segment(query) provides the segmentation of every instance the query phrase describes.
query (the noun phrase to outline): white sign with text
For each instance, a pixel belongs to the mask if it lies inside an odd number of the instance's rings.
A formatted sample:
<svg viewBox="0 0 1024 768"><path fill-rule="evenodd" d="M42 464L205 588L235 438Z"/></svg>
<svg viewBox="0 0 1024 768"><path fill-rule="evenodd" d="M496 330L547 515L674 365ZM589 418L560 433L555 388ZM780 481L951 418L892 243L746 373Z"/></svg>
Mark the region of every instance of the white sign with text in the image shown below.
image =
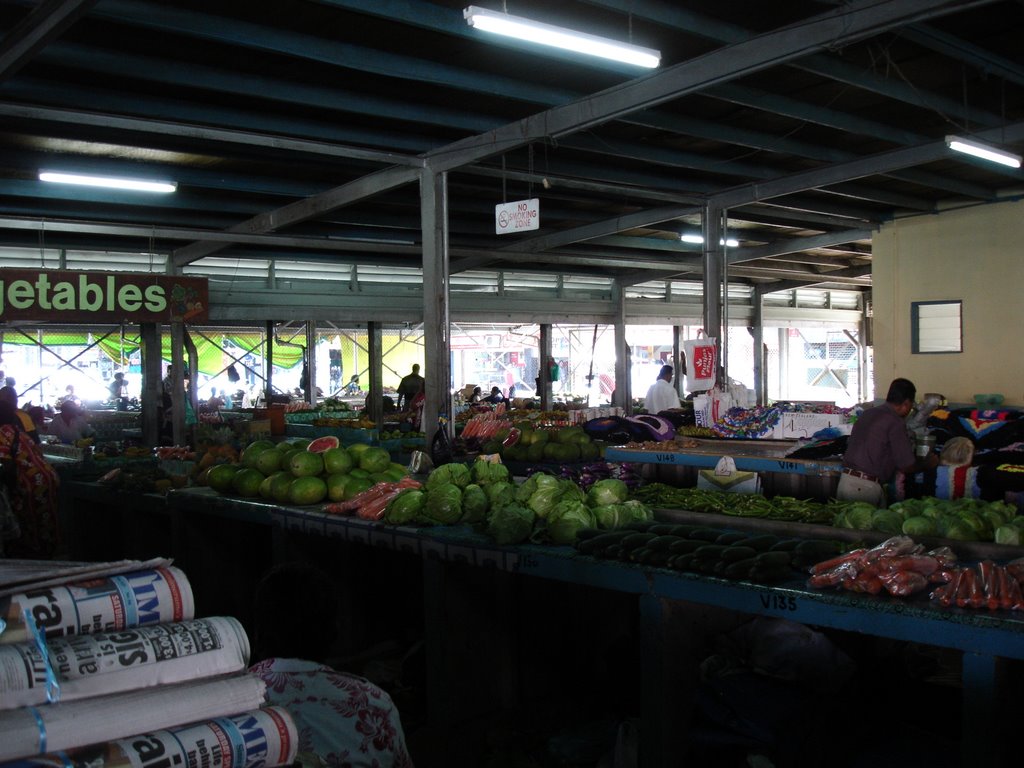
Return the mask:
<svg viewBox="0 0 1024 768"><path fill-rule="evenodd" d="M539 229L539 198L534 198L523 200L495 205L495 228L496 234L505 234L515 232L534 230Z"/></svg>

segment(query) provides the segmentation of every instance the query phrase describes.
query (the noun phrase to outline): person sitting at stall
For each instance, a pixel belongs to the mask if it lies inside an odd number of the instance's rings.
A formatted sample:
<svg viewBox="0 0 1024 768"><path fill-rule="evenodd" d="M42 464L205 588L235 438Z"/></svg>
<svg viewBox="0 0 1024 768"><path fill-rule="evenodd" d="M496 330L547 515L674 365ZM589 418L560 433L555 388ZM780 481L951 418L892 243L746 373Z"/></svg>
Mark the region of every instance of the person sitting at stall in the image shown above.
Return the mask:
<svg viewBox="0 0 1024 768"><path fill-rule="evenodd" d="M345 635L338 598L339 588L323 571L306 563L285 563L273 569L258 583L255 594L253 644L255 664L249 671L267 682L267 703L286 709L295 721L299 737L297 764L305 768L322 768L328 766L362 766L380 768L412 768L413 763L407 749L399 712L388 694L368 680L333 668L326 663L337 640ZM286 619L290 616L302 616L301 629Z"/></svg>
<svg viewBox="0 0 1024 768"><path fill-rule="evenodd" d="M212 410L218 410L223 407L225 407L225 400L219 396L218 391L215 387L211 387L211 395L207 401L207 406Z"/></svg>
<svg viewBox="0 0 1024 768"><path fill-rule="evenodd" d="M473 390L468 402L471 403L479 403L482 398L482 392L481 387L477 386Z"/></svg>
<svg viewBox="0 0 1024 768"><path fill-rule="evenodd" d="M351 396L358 395L361 391L359 379L358 375L353 375L345 387L343 393L347 396Z"/></svg>
<svg viewBox="0 0 1024 768"><path fill-rule="evenodd" d="M17 535L3 541L3 553L6 557L26 559L51 559L57 554L59 542L57 519L57 488L59 480L55 470L44 457L39 446L23 432L20 419L8 400L0 398L0 460L6 464L13 456L12 472L4 478L11 509L18 524Z"/></svg>
<svg viewBox="0 0 1024 768"><path fill-rule="evenodd" d="M93 429L81 408L73 401L65 400L60 404L58 412L51 421L48 428L49 434L56 436L61 443L72 444L79 440L91 437L94 433Z"/></svg>
<svg viewBox="0 0 1024 768"><path fill-rule="evenodd" d="M655 415L662 411L680 408L680 402L677 391L671 384L674 371L673 367L669 365L663 365L656 380L649 389L644 400L645 410L650 414Z"/></svg>
<svg viewBox="0 0 1024 768"><path fill-rule="evenodd" d="M70 400L79 405L81 404L80 400L75 393L73 384L68 384L65 389L65 394L60 398L59 402L62 402L64 400Z"/></svg>
<svg viewBox="0 0 1024 768"><path fill-rule="evenodd" d="M505 399L499 387L493 385L490 394L481 401L493 404L504 402Z"/></svg>
<svg viewBox="0 0 1024 768"><path fill-rule="evenodd" d="M115 401L117 410L122 411L126 411L128 406L127 387L127 383L124 379L124 374L121 372L116 372L108 387L111 400Z"/></svg>

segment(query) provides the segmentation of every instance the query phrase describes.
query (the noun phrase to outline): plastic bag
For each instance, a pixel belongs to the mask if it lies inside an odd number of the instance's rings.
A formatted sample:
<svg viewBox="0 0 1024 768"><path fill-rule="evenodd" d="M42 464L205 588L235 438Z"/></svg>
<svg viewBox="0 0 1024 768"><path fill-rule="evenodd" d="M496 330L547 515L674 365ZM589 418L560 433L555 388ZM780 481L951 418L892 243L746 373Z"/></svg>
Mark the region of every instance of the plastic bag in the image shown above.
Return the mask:
<svg viewBox="0 0 1024 768"><path fill-rule="evenodd" d="M711 390L716 385L717 357L717 340L713 338L699 338L691 340L684 340L683 345L687 363L687 389L692 392Z"/></svg>

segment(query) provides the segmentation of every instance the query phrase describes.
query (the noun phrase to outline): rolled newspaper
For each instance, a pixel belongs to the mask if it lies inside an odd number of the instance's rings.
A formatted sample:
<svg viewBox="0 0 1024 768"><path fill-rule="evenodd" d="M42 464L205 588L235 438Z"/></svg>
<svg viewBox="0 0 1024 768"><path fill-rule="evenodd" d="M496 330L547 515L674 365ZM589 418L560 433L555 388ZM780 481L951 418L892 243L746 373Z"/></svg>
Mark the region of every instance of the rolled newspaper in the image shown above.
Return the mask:
<svg viewBox="0 0 1024 768"><path fill-rule="evenodd" d="M265 683L256 676L246 675L157 687L36 707L32 706L0 712L0 761L15 760L121 739L130 736L233 715L260 708L265 701Z"/></svg>
<svg viewBox="0 0 1024 768"><path fill-rule="evenodd" d="M296 758L298 742L296 727L289 713L277 706L238 715L135 736L60 754L49 754L18 762L19 768L152 768L159 766L202 766L206 768L271 768L292 764Z"/></svg>
<svg viewBox="0 0 1024 768"><path fill-rule="evenodd" d="M23 616L26 609L47 639L64 636L113 632L127 628L188 620L194 618L194 605L191 587L184 573L175 567L149 569L85 580L62 586L43 587L0 598L0 644L28 642L31 638Z"/></svg>
<svg viewBox="0 0 1024 768"><path fill-rule="evenodd" d="M247 667L250 649L245 630L235 618L214 617L183 622L141 627L91 635L77 635L46 640L47 660L35 643L0 645L0 710L47 703L49 686L55 681L59 689L58 701L69 701L81 698L239 672Z"/></svg>

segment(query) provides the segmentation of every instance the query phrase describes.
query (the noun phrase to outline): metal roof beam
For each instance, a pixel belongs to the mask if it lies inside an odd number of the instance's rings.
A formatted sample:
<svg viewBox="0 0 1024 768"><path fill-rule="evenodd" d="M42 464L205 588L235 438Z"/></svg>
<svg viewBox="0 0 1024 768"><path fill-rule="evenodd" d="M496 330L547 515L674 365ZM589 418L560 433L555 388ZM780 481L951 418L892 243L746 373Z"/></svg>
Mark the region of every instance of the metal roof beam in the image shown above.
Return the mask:
<svg viewBox="0 0 1024 768"><path fill-rule="evenodd" d="M777 241L765 246L745 248L735 248L727 250L727 259L729 264L737 264L748 261L773 257L862 240L871 238L874 230L864 229L856 229L842 232L832 232L821 235L795 238Z"/></svg>
<svg viewBox="0 0 1024 768"><path fill-rule="evenodd" d="M29 14L0 40L0 82L8 79L96 4L97 0L45 0L31 10Z"/></svg>
<svg viewBox="0 0 1024 768"><path fill-rule="evenodd" d="M775 181L744 184L711 196L711 203L726 209L780 196L808 190L838 182L886 172L893 169L949 159L956 155L941 141L924 145L877 154L859 160L781 177ZM1024 122L974 134L980 140L991 138L997 141L1013 142L1024 140ZM1024 177L1018 172L1018 178Z"/></svg>
<svg viewBox="0 0 1024 768"><path fill-rule="evenodd" d="M1020 85L1024 85L1024 68L1017 63L926 24L911 25L901 32L901 37L914 42L921 46L958 60L976 68L987 75L993 75Z"/></svg>
<svg viewBox="0 0 1024 768"><path fill-rule="evenodd" d="M293 138L235 130L220 129L185 123L126 117L109 114L23 105L10 103L0 103L0 117L40 121L169 136L194 140L208 141L275 149L362 160L383 164L422 167L423 161L414 156Z"/></svg>
<svg viewBox="0 0 1024 768"><path fill-rule="evenodd" d="M843 7L669 67L664 70L605 90L573 102L426 153L431 168L438 172L453 169L537 140L562 137L703 89L798 59L828 46L840 45L883 32L898 25L994 0L882 0L878 2L859 0Z"/></svg>

